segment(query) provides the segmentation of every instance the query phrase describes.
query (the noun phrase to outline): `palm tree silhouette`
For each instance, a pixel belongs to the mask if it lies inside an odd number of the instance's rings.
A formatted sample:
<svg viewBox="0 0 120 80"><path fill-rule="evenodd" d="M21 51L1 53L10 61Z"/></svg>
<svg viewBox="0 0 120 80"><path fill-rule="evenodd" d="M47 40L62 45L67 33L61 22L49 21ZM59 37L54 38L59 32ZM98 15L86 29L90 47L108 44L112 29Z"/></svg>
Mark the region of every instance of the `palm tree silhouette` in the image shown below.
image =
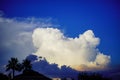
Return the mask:
<svg viewBox="0 0 120 80"><path fill-rule="evenodd" d="M17 71L21 71L22 68L21 67L20 69L21 65L22 64L18 63L18 59L16 58L11 58L8 62L8 64L6 66L6 71L12 70L12 76L14 79L15 73L15 69Z"/></svg>
<svg viewBox="0 0 120 80"><path fill-rule="evenodd" d="M31 70L32 69L32 65L30 60L26 59L25 60L24 59L22 64L23 66L23 70Z"/></svg>

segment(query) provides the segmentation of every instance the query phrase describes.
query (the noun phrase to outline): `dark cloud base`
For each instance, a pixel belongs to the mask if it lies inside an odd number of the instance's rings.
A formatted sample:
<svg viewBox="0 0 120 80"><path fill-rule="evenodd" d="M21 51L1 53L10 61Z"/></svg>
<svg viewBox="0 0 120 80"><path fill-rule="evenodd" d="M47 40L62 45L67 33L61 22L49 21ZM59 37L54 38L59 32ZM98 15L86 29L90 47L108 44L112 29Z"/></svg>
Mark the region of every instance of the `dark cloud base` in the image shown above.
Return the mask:
<svg viewBox="0 0 120 80"><path fill-rule="evenodd" d="M68 77L77 78L77 76L79 72L75 70L70 67L65 65L61 66L61 68L58 67L58 64L53 63L55 64L51 64L44 58L39 59L36 55L30 55L25 58L29 60L32 62L33 70L34 70L47 76L52 77L62 77L60 78Z"/></svg>

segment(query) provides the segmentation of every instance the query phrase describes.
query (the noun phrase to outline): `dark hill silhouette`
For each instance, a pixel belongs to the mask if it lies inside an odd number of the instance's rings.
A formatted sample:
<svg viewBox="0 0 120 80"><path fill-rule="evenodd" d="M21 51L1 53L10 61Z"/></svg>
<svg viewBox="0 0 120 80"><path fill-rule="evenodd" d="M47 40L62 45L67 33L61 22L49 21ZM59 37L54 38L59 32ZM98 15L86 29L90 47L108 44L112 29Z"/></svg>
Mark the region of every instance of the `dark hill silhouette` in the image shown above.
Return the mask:
<svg viewBox="0 0 120 80"><path fill-rule="evenodd" d="M14 80L51 80L51 79L35 71L31 70L27 70L23 71L23 73L19 75L15 76Z"/></svg>
<svg viewBox="0 0 120 80"><path fill-rule="evenodd" d="M9 78L5 75L2 73L0 73L0 80L9 80Z"/></svg>

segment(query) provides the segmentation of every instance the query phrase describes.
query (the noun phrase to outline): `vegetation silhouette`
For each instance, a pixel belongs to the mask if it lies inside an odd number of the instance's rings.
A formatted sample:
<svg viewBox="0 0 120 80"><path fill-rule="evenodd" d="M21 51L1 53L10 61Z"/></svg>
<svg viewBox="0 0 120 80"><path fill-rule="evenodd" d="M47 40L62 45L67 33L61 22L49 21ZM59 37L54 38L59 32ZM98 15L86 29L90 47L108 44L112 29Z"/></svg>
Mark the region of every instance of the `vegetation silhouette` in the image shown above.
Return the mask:
<svg viewBox="0 0 120 80"><path fill-rule="evenodd" d="M51 80L51 79L33 70L32 71L32 66L31 61L27 59L23 60L22 64L21 62L20 64L17 58L11 58L8 62L8 64L6 66L6 71L8 71L12 70L12 79L11 76L11 71L8 75L8 76L5 75L1 73L0 75L0 79L5 80ZM18 72L23 71L22 74L15 76L15 71L20 71Z"/></svg>
<svg viewBox="0 0 120 80"><path fill-rule="evenodd" d="M78 74L78 80L112 80L109 78L103 77L101 74L97 73L90 73L82 72Z"/></svg>
<svg viewBox="0 0 120 80"><path fill-rule="evenodd" d="M63 78L60 80L74 80L74 78Z"/></svg>
<svg viewBox="0 0 120 80"><path fill-rule="evenodd" d="M22 67L23 65L23 70L31 70L32 69L32 65L30 60L26 59L24 61L23 59Z"/></svg>
<svg viewBox="0 0 120 80"><path fill-rule="evenodd" d="M27 59L23 60L22 64L21 62L20 64L17 58L13 58L13 56L9 61L8 59L8 64L6 66L6 71L10 71L10 74L9 72L8 76L2 73L0 73L0 80L51 80L51 79L42 74L41 74L36 71L32 70L32 66L31 61ZM76 79L81 80L112 80L112 79L104 77L100 74L98 73L93 73L81 72L78 74L78 78ZM15 76L15 71L19 71L18 72L22 71L22 74L20 74ZM66 80L70 79L66 77L65 78L61 78L62 80ZM74 77L73 79L71 75L71 80L74 80ZM41 60L41 57L40 58Z"/></svg>
<svg viewBox="0 0 120 80"><path fill-rule="evenodd" d="M13 79L15 75L15 71L21 71L22 68L20 63L19 63L17 58L11 58L8 62L8 64L6 66L6 71L12 70L12 77Z"/></svg>
<svg viewBox="0 0 120 80"><path fill-rule="evenodd" d="M4 75L6 74L0 73L0 80L9 80L8 76Z"/></svg>

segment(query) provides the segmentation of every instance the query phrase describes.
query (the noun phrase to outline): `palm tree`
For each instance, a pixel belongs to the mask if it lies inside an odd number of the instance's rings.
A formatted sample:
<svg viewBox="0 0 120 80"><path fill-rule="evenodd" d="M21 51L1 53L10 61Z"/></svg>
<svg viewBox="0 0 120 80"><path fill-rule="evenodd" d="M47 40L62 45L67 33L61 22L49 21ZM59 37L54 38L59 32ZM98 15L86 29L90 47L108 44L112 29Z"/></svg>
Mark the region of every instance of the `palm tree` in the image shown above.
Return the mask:
<svg viewBox="0 0 120 80"><path fill-rule="evenodd" d="M6 66L6 71L12 70L12 76L14 79L15 71L16 70L17 71L21 71L20 67L21 65L22 64L18 63L18 59L16 58L11 58L8 62L8 64Z"/></svg>
<svg viewBox="0 0 120 80"><path fill-rule="evenodd" d="M24 59L22 64L23 66L23 70L31 70L32 69L32 65L30 60L26 59L25 60Z"/></svg>

